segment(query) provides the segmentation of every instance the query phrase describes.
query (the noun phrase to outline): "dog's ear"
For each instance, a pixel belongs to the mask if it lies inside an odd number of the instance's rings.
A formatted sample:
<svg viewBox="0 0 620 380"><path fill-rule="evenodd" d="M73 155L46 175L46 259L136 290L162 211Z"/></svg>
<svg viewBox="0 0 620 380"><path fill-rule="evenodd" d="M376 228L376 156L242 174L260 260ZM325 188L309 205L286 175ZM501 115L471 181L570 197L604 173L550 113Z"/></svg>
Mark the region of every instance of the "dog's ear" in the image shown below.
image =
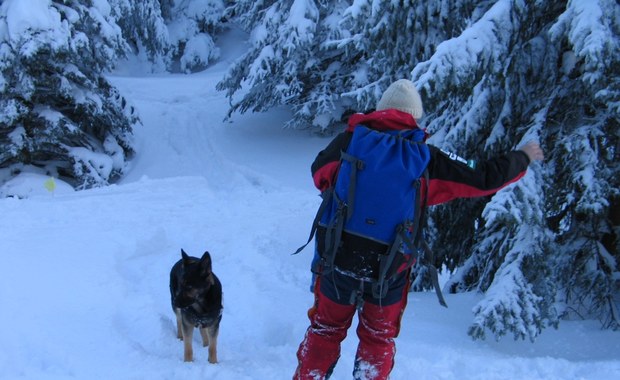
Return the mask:
<svg viewBox="0 0 620 380"><path fill-rule="evenodd" d="M183 266L184 266L189 263L190 256L182 249L181 248L182 262Z"/></svg>
<svg viewBox="0 0 620 380"><path fill-rule="evenodd" d="M200 261L201 265L202 273L205 277L211 274L212 270L212 263L210 255L208 251L205 251Z"/></svg>

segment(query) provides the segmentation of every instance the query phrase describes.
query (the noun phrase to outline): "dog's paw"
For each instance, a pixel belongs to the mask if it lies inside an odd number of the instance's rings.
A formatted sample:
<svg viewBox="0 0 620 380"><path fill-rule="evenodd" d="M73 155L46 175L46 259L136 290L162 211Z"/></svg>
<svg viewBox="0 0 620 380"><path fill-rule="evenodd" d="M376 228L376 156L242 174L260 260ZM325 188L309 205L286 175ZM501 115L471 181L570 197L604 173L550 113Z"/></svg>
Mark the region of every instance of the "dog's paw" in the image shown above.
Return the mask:
<svg viewBox="0 0 620 380"><path fill-rule="evenodd" d="M217 351L214 347L210 347L209 349L208 356L208 362L212 364L214 364L218 363L218 358Z"/></svg>

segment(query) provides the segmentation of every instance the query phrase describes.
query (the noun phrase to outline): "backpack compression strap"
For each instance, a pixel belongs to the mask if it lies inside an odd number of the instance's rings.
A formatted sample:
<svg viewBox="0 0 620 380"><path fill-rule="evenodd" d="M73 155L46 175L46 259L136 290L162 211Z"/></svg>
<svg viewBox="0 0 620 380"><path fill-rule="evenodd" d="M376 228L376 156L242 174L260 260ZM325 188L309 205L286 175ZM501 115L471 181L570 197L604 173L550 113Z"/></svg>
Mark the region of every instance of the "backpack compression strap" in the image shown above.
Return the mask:
<svg viewBox="0 0 620 380"><path fill-rule="evenodd" d="M335 191L332 196L335 197L337 204L337 209L333 219L326 227L324 243L323 258L324 268L328 271L333 269L336 254L340 245L345 222L345 215L348 215L348 208L346 204L340 200Z"/></svg>
<svg viewBox="0 0 620 380"><path fill-rule="evenodd" d="M423 241L422 243L424 250L424 260L428 263L428 267L429 273L431 277L431 281L435 290L439 302L442 306L447 307L447 303L446 303L441 290L438 279L438 273L436 267L432 263L434 258L434 254L426 242L427 241Z"/></svg>
<svg viewBox="0 0 620 380"><path fill-rule="evenodd" d="M330 251L335 256L337 245L341 237L342 231L344 227L344 222L350 218L353 212L355 200L355 185L357 178L357 171L364 169L364 163L357 158L343 151L341 153L341 160L349 161L352 167L350 175L350 183L354 185L349 187L348 194L348 201L346 205L338 199L338 211L337 216L331 224L327 227L325 251L329 258ZM311 231L307 242L296 250L293 255L297 254L303 250L312 240L316 232L320 220L327 207L330 203L335 194L333 187L324 191L321 195L323 199L312 224ZM346 220L339 216L344 208L346 208ZM334 257L331 257L331 260L328 260L328 264L333 264Z"/></svg>
<svg viewBox="0 0 620 380"><path fill-rule="evenodd" d="M329 205L334 194L333 188L330 188L321 193L322 201L321 205L320 205L312 225L309 237L306 243L297 249L292 255L295 255L301 252L312 240L315 234L320 220L327 206Z"/></svg>
<svg viewBox="0 0 620 380"><path fill-rule="evenodd" d="M336 254L340 245L345 224L351 217L353 213L355 205L355 195L358 170L363 170L365 166L363 161L343 151L341 153L341 161L348 161L352 167L349 176L349 186L347 194L347 202L343 202L333 190L333 196L336 200L337 208L334 219L326 228L324 255L323 253L325 267L329 270L333 269Z"/></svg>
<svg viewBox="0 0 620 380"><path fill-rule="evenodd" d="M422 206L420 209L421 214L420 219L420 223L421 225L417 236L416 237L419 245L421 244L424 251L423 259L429 271L429 275L431 276L431 281L436 293L439 303L446 308L447 306L440 287L438 277L438 272L434 264L434 255L426 241L422 238L421 233L422 229L425 227L426 219L427 198L429 187L429 177L428 170L425 170L424 175L426 188Z"/></svg>

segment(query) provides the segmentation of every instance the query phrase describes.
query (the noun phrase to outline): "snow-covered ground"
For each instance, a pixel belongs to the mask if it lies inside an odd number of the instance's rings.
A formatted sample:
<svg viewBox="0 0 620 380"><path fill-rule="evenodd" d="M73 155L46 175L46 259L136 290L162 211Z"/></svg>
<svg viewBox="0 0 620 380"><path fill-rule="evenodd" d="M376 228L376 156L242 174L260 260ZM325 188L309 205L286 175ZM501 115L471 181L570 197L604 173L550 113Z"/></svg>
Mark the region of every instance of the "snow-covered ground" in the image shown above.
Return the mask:
<svg viewBox="0 0 620 380"><path fill-rule="evenodd" d="M253 380L290 379L296 366L295 353L307 326L306 312L314 299L308 289L311 248L296 256L290 254L305 241L319 198L311 182L309 166L317 152L329 141L304 132L281 129L289 114L285 108L264 114L236 115L224 122L229 100L214 89L229 62L224 58L220 63L198 74L138 76L118 73L109 78L138 109L144 125L135 132L138 153L121 184L74 193L59 182L52 193L45 186L46 177L29 176L4 186L3 191L15 190L27 198L0 198L0 379L198 379ZM433 293L411 293L398 340L393 380L591 379L596 380L620 379L620 337L617 332L603 331L595 321L563 322L558 330L547 329L535 343L517 341L509 337L499 341L472 341L465 332L472 319L471 309L481 296L474 294L446 295L449 309L439 306ZM195 333L195 363L182 362L182 343L176 339L174 316L169 305L168 270L179 257L181 248L197 257L207 249L213 256L213 269L223 283L225 309L220 333L218 365L208 364L206 352ZM356 344L355 332L351 329L332 379L350 379Z"/></svg>

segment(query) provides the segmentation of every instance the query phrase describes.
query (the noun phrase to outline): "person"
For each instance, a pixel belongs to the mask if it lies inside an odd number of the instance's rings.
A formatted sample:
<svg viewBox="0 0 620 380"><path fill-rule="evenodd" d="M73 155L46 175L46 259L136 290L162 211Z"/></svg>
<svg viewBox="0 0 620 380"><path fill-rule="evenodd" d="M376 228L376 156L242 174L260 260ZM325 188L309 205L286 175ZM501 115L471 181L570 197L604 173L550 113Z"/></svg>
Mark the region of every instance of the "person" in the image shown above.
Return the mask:
<svg viewBox="0 0 620 380"><path fill-rule="evenodd" d="M403 268L389 281L387 293L379 299L371 290L370 281L351 275L346 266L362 252L374 252L380 249L374 241L344 234L333 268L328 276L322 276L320 267L314 281L314 303L308 312L310 324L297 351L298 365L294 374L293 380L325 379L329 378L340 356L340 347L357 311L359 320L356 331L359 339L354 365L353 379L387 379L394 365L395 347L394 338L398 337L402 316L407 302L410 268ZM530 163L545 158L539 143L530 142L519 149L475 165L429 144L430 157L427 183L421 186L426 189L427 205L435 205L455 199L490 195L523 177ZM339 134L317 156L311 166L311 170L315 186L323 193L335 184L341 155L346 150L356 126L361 125L378 130L403 130L419 128L416 121L423 116L422 100L413 83L405 78L391 84L381 96L375 111L366 114L358 113L350 116L347 130ZM319 226L316 233L315 245L316 257L320 256L325 238L325 229ZM339 262L338 256L349 258Z"/></svg>

